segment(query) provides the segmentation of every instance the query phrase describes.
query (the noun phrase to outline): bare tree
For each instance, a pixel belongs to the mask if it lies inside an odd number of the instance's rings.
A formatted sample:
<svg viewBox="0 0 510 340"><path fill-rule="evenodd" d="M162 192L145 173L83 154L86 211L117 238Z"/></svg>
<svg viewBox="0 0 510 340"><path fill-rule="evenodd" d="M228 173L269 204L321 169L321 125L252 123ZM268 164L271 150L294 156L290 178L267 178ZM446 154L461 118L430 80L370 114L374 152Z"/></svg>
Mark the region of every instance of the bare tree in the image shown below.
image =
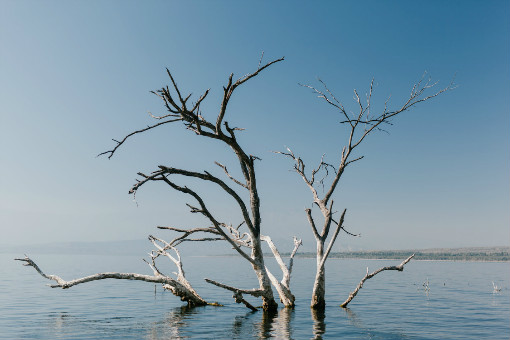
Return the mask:
<svg viewBox="0 0 510 340"><path fill-rule="evenodd" d="M18 259L35 268L41 275L58 283L55 287L68 288L77 284L106 278L131 279L162 283L168 289L193 305L206 304L185 279L180 256L176 246L187 241L195 242L226 241L243 258L250 263L258 280L259 286L253 289L243 289L231 286L207 278L206 281L233 292L233 297L237 303L243 303L252 310L257 310L243 298L243 293L262 298L262 306L264 310L276 310L277 306L271 285L275 286L285 307L293 308L295 299L290 290L290 278L294 256L302 241L294 239L294 249L291 256L289 266L285 264L270 237L261 234L260 198L258 193L255 168L255 163L259 158L246 152L238 142L237 133L243 129L236 127L231 127L225 119L229 102L236 89L272 65L285 59L280 58L261 65L261 56L257 70L234 81L231 73L227 85L223 87L223 96L219 110L214 120L209 120L201 113L201 105L208 95L210 90L205 91L194 103L190 102L191 94L184 96L169 70L166 70L172 84L152 92L160 98L168 112L161 116L150 115L157 123L132 132L119 141L114 139L116 144L113 148L98 155L105 155L110 159L130 137L170 123L182 122L185 128L200 136L221 142L232 150L236 157L243 177L239 179L234 178L225 165L215 162L224 172L229 179L242 190L246 190L244 194L239 193L224 181L207 171L199 172L162 165L149 174L137 173L141 178L132 186L129 192L135 196L138 190L147 182L160 182L179 192L186 194L194 200L194 204L187 204L191 212L204 216L210 225L206 227L184 228L159 226L159 228L175 232L178 236L168 242L151 236L150 240L158 250L152 254L152 263L148 263L154 272L154 277L130 273L102 273L71 281L65 281L57 276L44 274L30 258ZM178 177L196 179L213 184L232 199L233 204L242 217L242 221L236 227L217 218L197 191L177 182ZM279 281L265 266L262 245L263 241L267 242L282 270L283 279ZM177 280L170 279L159 272L153 260L162 255L173 261L179 270ZM175 252L176 258L169 254L170 249ZM247 202L241 196L248 196Z"/></svg>
<svg viewBox="0 0 510 340"><path fill-rule="evenodd" d="M342 148L340 160L337 167L326 162L323 155L317 167L311 170L308 175L305 171L305 163L300 157L295 155L288 147L286 152L276 152L292 159L295 163L293 168L301 177L312 193L314 205L318 207L323 217L321 233L319 233L310 208L304 210L316 241L317 248L316 255L317 265L311 303L311 307L315 309L325 309L325 263L341 230L352 236L358 236L347 231L344 226L346 210L344 209L339 219L334 219L333 202L332 197L345 170L352 163L360 160L365 156L354 156L353 152L365 139L369 135L375 131L383 131L384 125L392 125L392 119L396 116L418 104L433 98L453 88L453 82L446 87L430 94L426 94L438 83L432 83L429 77L427 81L423 76L419 82L414 85L408 98L401 106L393 110L388 109L389 98L385 103L382 112L378 114L373 114L371 101L374 85L374 80L372 80L365 101L361 99L356 90L354 90L354 97L358 108L356 113L348 113L343 105L319 78L319 82L323 85L323 91L308 85L301 85L310 89L320 98L340 113L343 118L341 123L347 125L349 130L347 142ZM325 175L319 180L319 185L324 188L324 181L330 173L335 174L324 195L320 197L317 187L316 178L320 172ZM332 224L337 225L327 247L326 244Z"/></svg>
<svg viewBox="0 0 510 340"><path fill-rule="evenodd" d="M237 159L243 178L239 179L234 178L223 164L216 162L234 184L248 192L249 201L245 202L239 193L221 179L207 171L197 172L160 165L158 169L147 175L139 172L141 179L129 190L134 196L141 186L152 181L158 181L166 184L173 189L186 194L196 201L195 205L187 204L191 212L203 215L211 225L206 228L172 229L182 234L174 242L192 241L223 240L227 241L238 254L251 264L259 283L259 287L255 289L242 289L222 284L216 285L233 291L235 300L243 303L243 293L262 298L263 310L273 310L277 308L271 285L271 279L265 266L262 245L260 202L256 181L255 162L259 158L246 152L238 142L236 133L244 129L231 127L225 119L229 102L236 89L272 65L285 59L280 58L259 66L255 72L245 75L234 82L232 73L225 88L219 111L216 116L215 120L209 120L201 113L200 106L209 93L208 89L193 103L188 103L191 95L183 96L171 73L167 70L168 75L172 83L172 90L167 86L157 91L153 92L163 101L168 113L162 116L151 116L160 122L129 134L115 145L113 149L102 153L111 158L116 151L129 137L169 123L180 121L184 124L185 128L200 136L223 143L233 151ZM175 179L180 176L197 179L213 184L231 198L243 218L237 228L215 217L198 192L186 186L178 184ZM192 239L192 235L198 233L212 234L212 237ZM285 295L281 301L290 300ZM288 301L287 306L294 305ZM214 280L207 281L216 284Z"/></svg>

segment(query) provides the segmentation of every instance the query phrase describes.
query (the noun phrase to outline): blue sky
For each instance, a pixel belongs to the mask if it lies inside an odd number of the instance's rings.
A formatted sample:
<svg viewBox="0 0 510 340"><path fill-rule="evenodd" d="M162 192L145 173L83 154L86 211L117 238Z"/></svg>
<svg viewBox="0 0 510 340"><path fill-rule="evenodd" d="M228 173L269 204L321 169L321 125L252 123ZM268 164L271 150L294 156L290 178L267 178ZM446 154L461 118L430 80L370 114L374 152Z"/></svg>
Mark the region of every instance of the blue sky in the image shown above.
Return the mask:
<svg viewBox="0 0 510 340"><path fill-rule="evenodd" d="M346 224L363 237L354 239L343 236L336 248L378 249L509 245L510 241L509 151L510 131L510 3L506 1L451 1L403 2L369 1L271 1L249 2L219 1L46 1L1 1L0 21L0 165L0 243L22 244L55 241L88 241L142 239L158 225L186 226L207 223L198 216L190 215L185 205L189 198L154 184L139 191L136 205L127 193L138 171L150 172L160 164L196 170L215 169L214 160L236 167L231 153L223 146L196 137L176 124L136 137L125 144L111 160L94 157L112 146L111 138L119 138L152 122L146 111L164 113L160 101L148 92L169 83L164 68L170 68L182 89L197 96L210 87L212 92L202 110L209 117L215 117L229 73L241 76L256 69L262 50L266 61L283 56L287 59L244 85L233 98L227 118L232 124L246 128L241 138L246 150L262 158L258 166L258 181L262 198L263 232L281 240L298 234L310 248L314 243L303 208L311 206L311 195L298 176L288 171L293 164L271 152L289 146L312 167L325 152L327 160L336 164L347 133L337 113L297 83L317 85L317 77L321 77L348 108L354 110L353 88L365 93L373 76L376 84L375 107L381 108L389 94L394 107L403 101L424 71L446 87L455 74L456 89L399 116L389 133L372 134L358 152L366 158L348 169L334 198L338 209L348 208ZM238 216L229 199L207 185L198 187L218 215L236 224Z"/></svg>

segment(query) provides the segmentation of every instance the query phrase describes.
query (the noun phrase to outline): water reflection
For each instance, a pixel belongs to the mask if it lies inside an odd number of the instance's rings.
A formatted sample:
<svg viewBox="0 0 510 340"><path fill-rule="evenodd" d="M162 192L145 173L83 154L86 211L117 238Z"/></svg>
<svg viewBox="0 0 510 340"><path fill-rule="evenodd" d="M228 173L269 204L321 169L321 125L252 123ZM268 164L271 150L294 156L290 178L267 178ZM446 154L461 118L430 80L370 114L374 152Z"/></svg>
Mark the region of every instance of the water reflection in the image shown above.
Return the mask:
<svg viewBox="0 0 510 340"><path fill-rule="evenodd" d="M279 312L274 324L275 334L278 339L293 339L292 337L293 331L291 326L292 324L292 320L294 319L295 311L291 309L287 308L282 308Z"/></svg>
<svg viewBox="0 0 510 340"><path fill-rule="evenodd" d="M52 329L56 337L63 337L66 335L67 331L70 327L75 320L72 316L65 312L60 312L62 313L50 313L49 317L52 322Z"/></svg>
<svg viewBox="0 0 510 340"><path fill-rule="evenodd" d="M350 324L357 329L369 339L375 338L390 339L400 340L401 339L409 339L409 336L402 331L398 329L385 330L374 327L366 326L363 321L362 317L360 317L352 310L348 308L342 308Z"/></svg>
<svg viewBox="0 0 510 340"><path fill-rule="evenodd" d="M278 311L274 311L270 312L268 311L264 311L260 314L262 314L261 321L259 325L259 331L258 335L259 339L268 339L272 337L272 332L274 329L273 324L277 323Z"/></svg>
<svg viewBox="0 0 510 340"><path fill-rule="evenodd" d="M231 339L246 339L249 333L258 339L273 339L292 340L292 330L291 323L294 317L294 311L286 308L281 309L281 310L273 312L249 312L244 315L235 317L232 324L231 335Z"/></svg>
<svg viewBox="0 0 510 340"><path fill-rule="evenodd" d="M357 314L349 308L343 308L343 310L345 313L350 323L355 327L359 329L363 329L365 328L360 318L358 318Z"/></svg>
<svg viewBox="0 0 510 340"><path fill-rule="evenodd" d="M325 315L325 311L323 310L319 310L311 309L311 314L313 322L313 339L316 340L323 340L322 335L325 334L326 330Z"/></svg>
<svg viewBox="0 0 510 340"><path fill-rule="evenodd" d="M239 315L234 317L234 319L232 323L232 327L230 333L232 339L242 339L245 334L253 334L253 323L250 319L255 316L257 312L250 311L243 315Z"/></svg>
<svg viewBox="0 0 510 340"><path fill-rule="evenodd" d="M185 305L186 306L177 307L173 309L167 314L163 320L153 323L148 332L146 338L150 340L169 339L189 339L190 335L184 333L190 327L189 322L198 318L194 315L201 313L204 308L202 307L192 307Z"/></svg>

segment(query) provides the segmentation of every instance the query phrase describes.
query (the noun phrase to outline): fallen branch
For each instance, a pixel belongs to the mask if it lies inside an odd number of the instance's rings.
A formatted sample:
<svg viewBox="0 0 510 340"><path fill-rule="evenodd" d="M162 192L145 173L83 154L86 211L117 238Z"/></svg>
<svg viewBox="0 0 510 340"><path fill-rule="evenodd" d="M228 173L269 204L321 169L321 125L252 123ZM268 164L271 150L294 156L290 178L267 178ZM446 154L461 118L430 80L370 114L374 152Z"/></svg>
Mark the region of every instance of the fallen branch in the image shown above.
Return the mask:
<svg viewBox="0 0 510 340"><path fill-rule="evenodd" d="M243 293L251 295L255 297L263 296L263 291L259 289L251 289L249 290L245 289L241 289L223 284L213 280L206 278L205 277L205 281L209 283L233 292L233 297L236 303L243 303L245 306L253 311L257 311L259 310L243 298Z"/></svg>
<svg viewBox="0 0 510 340"><path fill-rule="evenodd" d="M207 305L207 302L200 297L191 287L191 286L183 276L178 278L178 281L172 278L161 274L153 265L149 264L154 272L154 276L135 273L125 273L111 272L99 273L76 279L67 281L56 275L49 275L44 273L34 261L25 255L25 258L17 258L14 260L25 262L23 266L28 266L32 267L42 276L47 279L52 280L57 282L57 284L49 285L52 288L58 288L67 289L76 285L97 280L110 279L137 280L155 283L161 283L166 289L171 290L173 294L181 298L182 301L186 301L191 306L200 306Z"/></svg>
<svg viewBox="0 0 510 340"><path fill-rule="evenodd" d="M349 294L349 296L340 306L344 308L348 305L357 294L361 288L362 288L365 281L373 277L379 273L386 270L392 270L403 271L404 267L404 265L408 263L415 255L416 254L413 254L403 261L400 265L396 266L391 266L383 267L369 274L368 271L368 266L367 269L367 274L365 275L357 286L355 290Z"/></svg>

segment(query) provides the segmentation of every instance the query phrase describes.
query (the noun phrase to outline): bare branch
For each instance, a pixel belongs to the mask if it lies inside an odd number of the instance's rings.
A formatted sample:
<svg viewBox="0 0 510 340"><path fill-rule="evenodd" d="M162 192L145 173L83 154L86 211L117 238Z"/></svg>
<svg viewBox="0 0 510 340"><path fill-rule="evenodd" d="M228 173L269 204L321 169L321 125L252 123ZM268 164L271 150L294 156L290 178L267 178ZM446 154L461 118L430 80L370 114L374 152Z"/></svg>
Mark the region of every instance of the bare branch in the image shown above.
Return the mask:
<svg viewBox="0 0 510 340"><path fill-rule="evenodd" d="M293 267L294 256L296 255L298 249L302 244L302 240L294 236L293 238L294 242L294 247L289 259L288 272L288 276L283 278L282 280L282 284L287 287L289 288L290 286L290 279Z"/></svg>
<svg viewBox="0 0 510 340"><path fill-rule="evenodd" d="M99 154L95 157L98 157L102 155L109 154L107 159L111 159L111 158L118 148L130 137L136 134L144 132L165 124L183 120L181 119L183 118L175 118L177 119L172 119L161 122L133 132L127 135L120 141L113 140L118 144L111 150L107 151L106 151Z"/></svg>
<svg viewBox="0 0 510 340"><path fill-rule="evenodd" d="M201 206L201 210L196 212L199 212L209 219L219 233L223 236L225 240L229 242L236 251L243 257L251 263L255 265L255 261L248 255L237 245L235 241L230 238L222 229L222 224L215 219L206 207L204 202L201 197L192 190L186 187L179 186L172 182L168 178L164 177L161 179L173 188L178 191L185 193L194 197Z"/></svg>
<svg viewBox="0 0 510 340"><path fill-rule="evenodd" d="M341 216L341 217L334 234L330 241L326 251L321 261L320 267L324 266L325 262L329 255L333 245L336 240L336 239L344 221L345 213L346 213L346 209L345 208Z"/></svg>
<svg viewBox="0 0 510 340"><path fill-rule="evenodd" d="M293 259L299 247L303 243L294 236L294 248L290 257L288 268L284 262L278 250L269 236L261 235L260 238L261 240L266 242L270 248L274 256L282 271L283 275L282 281L278 282L277 278L271 273L266 266L266 271L273 285L277 290L279 294L281 302L286 306L284 307L293 308L294 306L295 298L290 289L290 281L293 264Z"/></svg>
<svg viewBox="0 0 510 340"><path fill-rule="evenodd" d="M254 227L248 212L248 210L244 202L238 194L223 181L207 172L201 173L163 166L159 166L160 170L154 172L149 176L139 173L140 176L144 177L143 181L138 181L131 189L129 193L133 194L145 183L152 180L164 180L165 176L175 174L188 177L192 177L215 183L227 193L234 198L240 208L249 230L254 232Z"/></svg>
<svg viewBox="0 0 510 340"><path fill-rule="evenodd" d="M246 189L248 189L248 186L244 183L242 183L236 179L231 176L228 171L226 167L222 164L218 162L215 162L215 164L222 168L228 177L237 184L245 188Z"/></svg>
<svg viewBox="0 0 510 340"><path fill-rule="evenodd" d="M324 86L329 95L330 94L334 101L333 101L324 93L309 85L299 84L299 85L310 89L317 94L318 94L318 98L320 98L324 99L327 103L336 108L345 116L347 122L349 122L353 127L353 123L351 119L345 110L343 106L334 96L327 87L325 83L320 79L318 79Z"/></svg>
<svg viewBox="0 0 510 340"><path fill-rule="evenodd" d="M413 254L406 259L400 264L397 266L389 266L380 268L377 270L369 274L368 269L367 267L367 273L362 279L353 292L350 293L349 296L340 306L344 308L348 305L357 294L361 288L362 288L365 281L373 277L382 271L391 270L403 271L404 267L404 265L408 263L415 255L416 254Z"/></svg>
<svg viewBox="0 0 510 340"><path fill-rule="evenodd" d="M223 121L226 111L228 103L235 89L250 79L256 76L265 69L272 65L276 63L284 60L284 57L274 60L270 62L265 64L264 66L260 67L260 61L256 72L248 74L243 77L238 79L234 84L233 81L233 74L230 75L228 83L226 87L224 87L224 95L219 114L218 115L215 126L216 133L220 135L222 134L221 129L221 125Z"/></svg>
<svg viewBox="0 0 510 340"><path fill-rule="evenodd" d="M239 292L243 294L246 294L251 295L255 297L259 297L263 295L264 292L260 289L242 289L231 286L226 285L210 279L206 278L205 277L205 281L209 283L233 292Z"/></svg>
<svg viewBox="0 0 510 340"><path fill-rule="evenodd" d="M201 228L196 228L186 229L171 227L159 226L156 228L174 231L178 232L183 234L170 241L169 244L172 246L176 246L183 242L188 241L215 241L224 240L224 237L216 238L205 238L190 239L189 236L196 233L208 233L221 236L219 232L213 227Z"/></svg>
<svg viewBox="0 0 510 340"><path fill-rule="evenodd" d="M235 291L232 297L233 297L236 303L243 303L245 306L253 311L258 311L258 309L252 305L246 300L243 297L242 293L239 291Z"/></svg>
<svg viewBox="0 0 510 340"><path fill-rule="evenodd" d="M304 210L306 212L309 223L311 225L312 231L317 241L321 239L321 236L319 235L316 227L312 216L311 213L311 209L308 208Z"/></svg>
<svg viewBox="0 0 510 340"><path fill-rule="evenodd" d="M135 273L124 273L112 272L100 273L68 281L64 280L58 276L54 275L47 275L38 267L36 263L27 256L24 258L18 258L14 260L25 262L24 266L31 266L43 277L57 282L57 285L49 285L53 288L58 288L67 289L76 285L97 280L110 279L137 280L155 283L160 283L168 286L172 291L174 295L181 297L182 300L187 302L192 305L205 305L208 303L200 297L193 289L192 292L189 288L179 281L163 275L156 275L152 276ZM158 273L157 269L153 268Z"/></svg>
<svg viewBox="0 0 510 340"><path fill-rule="evenodd" d="M260 68L260 66L264 55L264 51L262 51L261 56L259 60L258 67L259 70Z"/></svg>

